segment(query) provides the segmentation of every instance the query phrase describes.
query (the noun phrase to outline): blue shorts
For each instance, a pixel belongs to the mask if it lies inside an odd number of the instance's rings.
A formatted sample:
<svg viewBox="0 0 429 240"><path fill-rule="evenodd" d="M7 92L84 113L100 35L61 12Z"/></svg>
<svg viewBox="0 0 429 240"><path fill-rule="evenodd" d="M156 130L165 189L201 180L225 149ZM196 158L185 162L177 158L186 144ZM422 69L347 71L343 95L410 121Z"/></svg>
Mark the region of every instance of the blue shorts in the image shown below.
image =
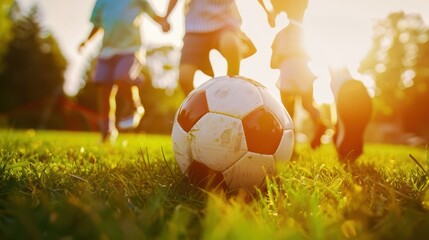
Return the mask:
<svg viewBox="0 0 429 240"><path fill-rule="evenodd" d="M95 72L93 78L93 82L97 84L106 84L111 85L115 84L120 81L124 81L130 84L135 85L142 83L142 77L141 72L142 66L139 60L135 56L134 54L123 54L119 55L116 55L106 59L102 58L99 58L96 65Z"/></svg>

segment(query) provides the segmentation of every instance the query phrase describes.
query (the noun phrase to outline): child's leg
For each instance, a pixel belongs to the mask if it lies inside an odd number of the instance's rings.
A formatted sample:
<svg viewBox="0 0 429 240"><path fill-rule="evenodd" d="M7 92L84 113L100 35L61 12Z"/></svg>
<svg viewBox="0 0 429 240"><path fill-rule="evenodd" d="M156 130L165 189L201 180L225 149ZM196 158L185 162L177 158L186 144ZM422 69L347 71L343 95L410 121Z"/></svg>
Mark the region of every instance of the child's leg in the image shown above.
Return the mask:
<svg viewBox="0 0 429 240"><path fill-rule="evenodd" d="M99 118L99 125L100 131L102 135L102 141L104 142L111 136L109 136L114 130L113 121L110 117L110 112L111 108L110 105L110 101L112 89L113 86L110 84L98 84L96 87L96 91L98 104Z"/></svg>
<svg viewBox="0 0 429 240"><path fill-rule="evenodd" d="M194 88L194 85L193 85L195 73L197 71L197 67L191 64L181 64L179 67L179 83L186 97Z"/></svg>
<svg viewBox="0 0 429 240"><path fill-rule="evenodd" d="M129 83L123 82L117 84L118 88L118 94L125 100L127 105L130 110L126 112L133 112L140 107L142 107L141 99L140 98L139 91L138 87Z"/></svg>
<svg viewBox="0 0 429 240"><path fill-rule="evenodd" d="M311 142L311 146L313 149L319 147L321 143L321 138L326 130L326 127L321 120L320 113L318 109L313 105L313 91L311 90L301 95L302 104L304 109L308 112L314 124L315 130L315 132L313 138Z"/></svg>
<svg viewBox="0 0 429 240"><path fill-rule="evenodd" d="M285 91L281 91L280 93L281 97L281 100L284 106L288 112L291 118L292 120L294 116L295 105L295 101L296 99L295 94L294 94L290 92Z"/></svg>
<svg viewBox="0 0 429 240"><path fill-rule="evenodd" d="M353 163L363 152L364 134L366 128L370 120L372 111L372 104L371 99L364 85L360 81L354 80L350 80L343 83L339 90L336 101L338 119L337 130L337 137L335 142L340 161Z"/></svg>
<svg viewBox="0 0 429 240"><path fill-rule="evenodd" d="M227 73L230 76L239 75L240 67L241 56L240 47L240 38L236 31L232 29L227 29L222 31L221 35L219 37L219 52L224 56L227 61L228 66Z"/></svg>
<svg viewBox="0 0 429 240"><path fill-rule="evenodd" d="M128 54L124 55L117 55L118 61L115 68L114 76L115 82L118 87L118 93L122 96L130 110L126 117L118 123L118 127L122 129L132 129L136 128L139 124L142 117L144 113L144 109L141 102L137 86L135 86L143 81L140 76L141 66L139 61L134 54Z"/></svg>
<svg viewBox="0 0 429 240"><path fill-rule="evenodd" d="M209 59L209 55L210 51L214 48L216 42L217 36L217 31L212 33L197 34L193 33L186 33L183 39L183 46L181 52L181 56L179 68L179 79L178 81L181 88L186 97L194 88L194 78L196 70L200 70L204 73L209 76L214 76L213 70Z"/></svg>
<svg viewBox="0 0 429 240"><path fill-rule="evenodd" d="M316 123L320 122L320 113L318 109L313 105L313 91L311 90L301 95L302 105L304 109L308 112L313 122Z"/></svg>
<svg viewBox="0 0 429 240"><path fill-rule="evenodd" d="M141 72L142 67L140 62L134 54L126 54L124 55L117 55L116 58L118 59L116 64L113 78L115 82L118 87L118 93L131 107L134 112L138 107L142 106L136 85L142 83ZM137 90L137 95L132 92Z"/></svg>
<svg viewBox="0 0 429 240"><path fill-rule="evenodd" d="M114 125L114 116L110 115L111 107L110 103L112 91L114 85L112 76L113 76L115 61L114 59L98 59L93 80L95 87L98 110L98 117L99 129L101 133L102 139L102 143L109 139L112 143L114 141L117 135L117 131Z"/></svg>
<svg viewBox="0 0 429 240"><path fill-rule="evenodd" d="M119 121L118 126L119 128L124 130L128 129L132 129L136 128L139 124L141 119L144 115L145 111L141 103L138 87L125 82L121 84L118 84L118 91L126 101L128 105L131 105L132 111L130 111L131 113L124 118Z"/></svg>

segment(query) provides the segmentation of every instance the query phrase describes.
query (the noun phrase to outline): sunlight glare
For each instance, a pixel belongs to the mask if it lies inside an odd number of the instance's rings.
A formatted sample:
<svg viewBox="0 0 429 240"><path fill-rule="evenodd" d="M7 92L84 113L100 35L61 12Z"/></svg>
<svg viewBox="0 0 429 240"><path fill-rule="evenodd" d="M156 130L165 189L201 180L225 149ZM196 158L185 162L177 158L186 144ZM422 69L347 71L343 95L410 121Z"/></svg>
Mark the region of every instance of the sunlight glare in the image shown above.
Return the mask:
<svg viewBox="0 0 429 240"><path fill-rule="evenodd" d="M329 11L327 6L316 2L311 2L313 3L307 11L304 24L305 38L305 45L311 57L311 69L318 78L314 84L314 95L316 103L320 104L333 102L333 97L329 87L330 77L328 66L341 67L345 66L349 69L353 76L355 76L360 63L370 47L371 31L370 24L362 24L362 21L351 17L346 17L340 12L336 15L324 13ZM367 38L367 42L362 40Z"/></svg>

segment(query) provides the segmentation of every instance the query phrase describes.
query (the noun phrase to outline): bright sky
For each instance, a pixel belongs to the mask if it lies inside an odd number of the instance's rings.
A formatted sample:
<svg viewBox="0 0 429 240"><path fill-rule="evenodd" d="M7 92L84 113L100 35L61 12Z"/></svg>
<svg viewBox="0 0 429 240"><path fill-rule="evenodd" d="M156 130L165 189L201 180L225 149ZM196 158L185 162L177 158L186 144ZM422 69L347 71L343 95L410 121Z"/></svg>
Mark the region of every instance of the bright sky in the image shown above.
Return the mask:
<svg viewBox="0 0 429 240"><path fill-rule="evenodd" d="M331 98L327 83L328 79L320 67L320 63L337 62L347 63L353 71L370 46L372 26L374 20L386 17L390 12L401 10L407 13L420 13L426 24L429 24L429 0L311 0L305 18L305 28L307 35L307 44L314 61L312 68L320 77L316 83L315 96L319 102L329 102ZM69 60L70 65L66 73L65 91L70 94L77 92L77 83L79 83L84 60L87 54L93 54L89 49L82 54L77 53L78 46L82 40L86 38L92 26L89 22L89 17L95 0L17 0L25 8L35 3L39 4L44 24L57 38L65 56ZM252 78L265 84L275 92L275 85L278 75L277 71L270 69L269 65L271 52L271 43L276 33L288 23L284 15L277 19L277 27L272 29L268 26L265 14L256 0L236 0L243 19L242 28L254 42L258 50L256 54L242 62L241 75ZM172 32L164 33L147 17L143 26L143 38L146 45L172 44L179 47L182 45L183 25L183 0L181 0L171 16ZM214 70L217 75L224 75L226 71L226 64L217 54L213 54ZM160 15L164 14L168 4L168 0L149 0ZM202 74L197 74L196 85L208 78Z"/></svg>

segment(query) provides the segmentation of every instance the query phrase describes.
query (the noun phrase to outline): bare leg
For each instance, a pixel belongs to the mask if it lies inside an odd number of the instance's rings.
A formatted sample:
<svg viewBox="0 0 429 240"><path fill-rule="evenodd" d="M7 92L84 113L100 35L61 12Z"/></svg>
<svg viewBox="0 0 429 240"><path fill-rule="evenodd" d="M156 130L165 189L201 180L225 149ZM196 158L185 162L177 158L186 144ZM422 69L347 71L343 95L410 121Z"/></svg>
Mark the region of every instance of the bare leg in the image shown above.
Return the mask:
<svg viewBox="0 0 429 240"><path fill-rule="evenodd" d="M125 82L118 83L118 90L126 102L126 106L130 108L125 118L121 119L118 124L118 127L123 130L134 129L138 127L143 116L145 112L140 99L138 87L124 81Z"/></svg>
<svg viewBox="0 0 429 240"><path fill-rule="evenodd" d="M195 72L197 71L197 67L193 65L189 64L181 64L179 68L179 83L186 97L194 88L193 82L194 80Z"/></svg>
<svg viewBox="0 0 429 240"><path fill-rule="evenodd" d="M314 124L315 130L315 132L313 138L311 142L311 147L314 149L320 146L321 142L321 138L326 130L326 127L321 120L320 113L318 109L314 107L313 102L313 91L308 91L307 93L303 94L302 95L302 103L303 107L309 114Z"/></svg>
<svg viewBox="0 0 429 240"><path fill-rule="evenodd" d="M118 83L118 92L125 101L127 105L125 105L131 108L129 112L133 112L138 108L142 106L141 99L140 100L139 90L137 86L129 84L130 83Z"/></svg>
<svg viewBox="0 0 429 240"><path fill-rule="evenodd" d="M303 107L309 114L313 122L317 124L317 123L321 121L320 117L320 113L318 109L314 107L313 102L313 91L309 91L309 92L302 94L302 99L301 97Z"/></svg>
<svg viewBox="0 0 429 240"><path fill-rule="evenodd" d="M98 102L99 120L99 125L100 131L102 135L102 139L103 143L108 138L109 132L113 126L110 126L112 123L110 115L111 108L110 104L113 85L102 84L98 84L96 88Z"/></svg>
<svg viewBox="0 0 429 240"><path fill-rule="evenodd" d="M339 90L336 103L338 120L337 129L337 136L335 144L338 154L339 160L345 163L354 163L359 156L363 153L364 137L365 130L371 118L372 110L373 107L371 98L368 94L366 87L360 81L354 80L350 80L343 83Z"/></svg>
<svg viewBox="0 0 429 240"><path fill-rule="evenodd" d="M281 100L284 106L288 112L291 118L293 119L294 115L295 105L296 98L295 95L289 92L282 91L280 94L281 94Z"/></svg>
<svg viewBox="0 0 429 240"><path fill-rule="evenodd" d="M227 73L230 76L239 75L240 69L241 54L239 45L240 41L239 36L233 31L231 31L227 30L222 33L220 38L219 41L219 51L224 57L227 61L228 66Z"/></svg>

